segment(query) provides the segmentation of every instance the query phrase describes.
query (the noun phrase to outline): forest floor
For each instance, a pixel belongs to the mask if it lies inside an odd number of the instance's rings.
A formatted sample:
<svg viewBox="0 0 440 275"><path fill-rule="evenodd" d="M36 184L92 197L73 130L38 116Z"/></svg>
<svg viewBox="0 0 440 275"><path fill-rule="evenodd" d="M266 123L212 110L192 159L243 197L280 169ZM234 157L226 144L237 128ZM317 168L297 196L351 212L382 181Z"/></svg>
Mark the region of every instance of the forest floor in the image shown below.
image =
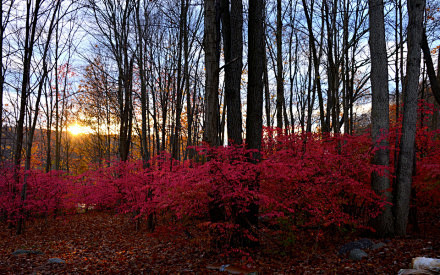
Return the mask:
<svg viewBox="0 0 440 275"><path fill-rule="evenodd" d="M386 242L387 245L358 262L339 256L337 252L343 244L361 238L355 234L343 237L339 234L335 234L329 239L323 239L316 242L309 232L309 241L299 241L307 237L298 235L296 245L287 252L280 253L279 248L265 244L258 250L249 252L248 257L238 253L231 255L219 254L208 248L207 234L195 228L186 234L181 230L172 231L167 227L158 227L154 234L142 230L136 231L133 224L125 217L99 212L91 212L55 219L41 219L29 224L25 233L16 237L14 229L8 229L4 223L0 224L0 274L163 274L228 274L228 273L207 269L208 264L220 266L227 264L244 267L262 274L396 274L400 268L408 268L413 257L422 256L440 258L440 224L424 223L421 227L421 233L402 238L386 240L373 240ZM12 255L18 249L41 251L41 254ZM48 264L48 258L62 258L66 264Z"/></svg>

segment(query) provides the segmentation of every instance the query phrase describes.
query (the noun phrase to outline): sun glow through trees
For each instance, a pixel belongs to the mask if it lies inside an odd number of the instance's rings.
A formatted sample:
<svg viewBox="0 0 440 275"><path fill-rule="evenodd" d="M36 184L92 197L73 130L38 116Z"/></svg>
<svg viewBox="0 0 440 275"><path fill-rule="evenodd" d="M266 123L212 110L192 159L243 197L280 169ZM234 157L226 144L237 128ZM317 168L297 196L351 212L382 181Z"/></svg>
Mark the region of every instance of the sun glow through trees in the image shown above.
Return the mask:
<svg viewBox="0 0 440 275"><path fill-rule="evenodd" d="M77 123L76 123L69 125L67 130L73 135L87 134L91 132L91 129L88 127L82 126Z"/></svg>

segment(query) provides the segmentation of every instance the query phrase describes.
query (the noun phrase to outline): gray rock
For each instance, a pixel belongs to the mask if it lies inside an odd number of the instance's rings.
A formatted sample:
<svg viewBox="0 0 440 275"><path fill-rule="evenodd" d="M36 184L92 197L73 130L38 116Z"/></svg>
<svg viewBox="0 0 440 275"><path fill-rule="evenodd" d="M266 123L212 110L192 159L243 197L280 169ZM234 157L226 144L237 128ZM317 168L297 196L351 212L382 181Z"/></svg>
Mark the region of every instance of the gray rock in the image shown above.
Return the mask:
<svg viewBox="0 0 440 275"><path fill-rule="evenodd" d="M30 254L42 255L43 253L43 252L36 250L37 251L31 250L27 250L19 249L15 251L11 254L13 255L17 255Z"/></svg>
<svg viewBox="0 0 440 275"><path fill-rule="evenodd" d="M55 263L56 264L64 264L65 262L65 261L59 258L52 258L48 259L47 263L51 264Z"/></svg>
<svg viewBox="0 0 440 275"><path fill-rule="evenodd" d="M356 248L356 249L351 250L349 255L349 259L356 261L359 261L363 259L361 258L368 257L368 255L365 251Z"/></svg>
<svg viewBox="0 0 440 275"><path fill-rule="evenodd" d="M433 275L435 274L429 271L430 270L418 269L401 269L398 271L398 275L413 275L422 274L429 275Z"/></svg>
<svg viewBox="0 0 440 275"><path fill-rule="evenodd" d="M362 249L362 245L360 243L356 242L352 242L345 244L339 249L338 253L341 255L345 254L349 252L354 249Z"/></svg>
<svg viewBox="0 0 440 275"><path fill-rule="evenodd" d="M349 252L354 249L367 249L374 245L374 242L369 239L364 238L357 241L351 242L344 245L340 248L338 252L340 255L345 254Z"/></svg>
<svg viewBox="0 0 440 275"><path fill-rule="evenodd" d="M374 244L371 248L371 250L376 250L386 246L386 244L382 242L381 242Z"/></svg>
<svg viewBox="0 0 440 275"><path fill-rule="evenodd" d="M367 249L371 248L374 244L375 243L371 240L367 238L364 238L357 241L357 242L361 244L362 245L362 249Z"/></svg>

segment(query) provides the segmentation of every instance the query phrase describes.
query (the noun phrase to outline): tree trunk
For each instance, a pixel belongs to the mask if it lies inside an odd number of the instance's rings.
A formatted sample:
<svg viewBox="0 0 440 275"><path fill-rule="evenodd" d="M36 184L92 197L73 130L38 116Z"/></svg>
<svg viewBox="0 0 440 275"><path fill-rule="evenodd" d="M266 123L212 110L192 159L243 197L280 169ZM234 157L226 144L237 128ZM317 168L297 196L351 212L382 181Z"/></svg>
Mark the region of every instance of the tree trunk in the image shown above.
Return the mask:
<svg viewBox="0 0 440 275"><path fill-rule="evenodd" d="M421 45L423 51L425 62L427 67L427 71L431 86L431 89L435 99L438 104L440 104L440 83L438 82L433 63L430 50L428 43L426 34L426 30L424 28L423 33Z"/></svg>
<svg viewBox="0 0 440 275"><path fill-rule="evenodd" d="M205 94L206 105L205 108L205 124L204 141L213 146L219 145L219 101L218 97L219 75L219 58L220 54L219 41L219 24L217 15L219 11L219 0L205 0L205 27L204 35L205 37L204 42L206 75Z"/></svg>
<svg viewBox="0 0 440 275"><path fill-rule="evenodd" d="M138 0L136 4L136 18L138 41L137 40L138 45L137 45L139 53L138 58L138 62L140 78L141 94L141 154L144 168L146 167L149 159L149 149L147 143L147 99L146 76L146 71L144 65L144 45L143 41L144 39L142 34L143 32L140 20L140 7L141 5L140 0ZM145 25L145 29L147 28Z"/></svg>
<svg viewBox="0 0 440 275"><path fill-rule="evenodd" d="M31 170L32 145L38 117L41 97L48 73L46 59L49 48L51 36L54 27L55 21L61 2L57 2L54 7L51 19L42 57L43 63L43 72L39 80L38 87L37 98L34 106L35 110L33 112L31 107L29 107L29 113L30 127L27 138L26 143L25 171ZM35 31L35 27L37 24L39 7L40 3L37 1L32 17L33 18L31 39L27 41L25 50L29 47L28 58L29 66L32 58L32 49L36 41L34 39ZM21 215L17 223L17 234L21 234L24 229L24 218L23 207L24 209L27 193L27 175L25 175L24 182L21 193L21 206L20 213ZM23 75L23 83L30 83L29 72L26 81L24 80L25 75ZM28 88L28 84L26 84L26 93ZM29 26L27 21L26 28ZM29 14L29 7L28 5L28 16ZM22 135L20 139L24 139ZM25 63L26 65L26 58Z"/></svg>
<svg viewBox="0 0 440 275"><path fill-rule="evenodd" d="M40 1L36 1L33 12L31 9L31 3L28 1L26 8L26 14L25 37L24 45L23 68L20 102L19 117L16 128L16 138L14 159L15 169L14 175L17 185L19 181L19 172L21 164L24 133L24 123L26 108L28 101L28 97L30 77L31 63L33 53L33 49L35 41L36 26L37 24L36 20L38 16L40 5ZM22 203L20 211L20 215L23 215L24 201L26 197L26 184L22 186L21 199ZM23 219L21 216L17 226L16 234L21 234L23 231ZM34 19L30 22L32 17Z"/></svg>
<svg viewBox="0 0 440 275"><path fill-rule="evenodd" d="M283 129L283 114L284 92L283 66L282 45L282 27L283 29L282 20L282 0L277 0L277 16L276 35L277 57L276 59L277 63L277 75L276 73L277 91L276 107L277 115L277 128Z"/></svg>
<svg viewBox="0 0 440 275"><path fill-rule="evenodd" d="M289 109L291 125L291 132L294 133L295 131L295 124L293 108L293 90L294 84L297 85L297 81L298 63L298 44L299 46L298 36L295 31L294 27L296 16L296 10L299 3L295 2L295 5L292 0L290 3L290 22L289 22L291 29L289 37L289 72L290 88ZM294 55L292 55L293 36L295 32L295 44ZM301 117L299 119L301 123L305 120ZM304 131L304 127L302 127L303 133ZM293 66L293 72L292 69L292 64ZM303 122L301 125L304 126ZM300 103L297 104L300 105Z"/></svg>
<svg viewBox="0 0 440 275"><path fill-rule="evenodd" d="M61 144L60 137L61 135L59 129L59 119L60 121L59 114L60 114L59 109L59 101L60 97L59 92L59 80L58 73L59 75L58 66L58 62L59 58L58 49L59 49L58 44L59 40L57 38L55 45L55 99L55 170L60 170L60 156ZM56 37L58 37L58 29L57 27L56 33Z"/></svg>
<svg viewBox="0 0 440 275"><path fill-rule="evenodd" d="M311 46L313 60L315 77L316 89L317 89L319 105L319 110L321 129L322 133L326 133L330 131L330 130L325 120L325 116L323 98L321 84L321 80L319 68L320 63L320 59L318 56L315 43L315 39L313 31L313 25L311 15L308 10L306 1L302 0L304 8L304 13L306 17L307 24L309 35L309 42ZM323 32L321 37L323 36L324 32ZM322 42L321 44L321 50L322 48Z"/></svg>
<svg viewBox="0 0 440 275"><path fill-rule="evenodd" d="M221 0L222 12L222 24L223 38L225 57L225 98L227 114L227 132L230 145L231 144L242 144L242 125L241 102L240 96L241 80L242 67L243 33L243 7L242 0L231 1L231 6L229 11L229 0Z"/></svg>
<svg viewBox="0 0 440 275"><path fill-rule="evenodd" d="M263 85L264 59L265 55L264 50L264 23L265 0L254 0L249 3L249 18L248 41L249 48L248 53L248 61L249 69L248 78L247 107L246 130L246 141L249 149L261 150L262 132L263 95ZM258 227L258 214L259 208L255 201L248 206L248 212L243 214L243 220L241 226L246 229L252 232L252 227ZM248 184L250 190L258 190L259 186L259 182L252 182ZM252 247L258 245L258 241L252 241L248 239L243 245ZM259 161L261 156L259 152L253 155L254 161ZM254 236L257 240L259 236Z"/></svg>
<svg viewBox="0 0 440 275"><path fill-rule="evenodd" d="M400 150L396 177L394 213L394 221L395 233L400 236L405 236L407 227L408 219L414 161L413 156L415 148L415 139L417 119L417 102L421 55L421 47L425 4L425 0L408 1L409 22L408 27L408 46L407 69L407 83L404 88L403 97L403 110L402 133L400 144Z"/></svg>
<svg viewBox="0 0 440 275"><path fill-rule="evenodd" d="M175 160L180 158L180 145L179 139L181 128L181 115L183 102L182 101L184 91L183 91L185 76L183 73L183 80L182 77L182 59L183 43L188 43L187 38L185 42L184 40L186 28L187 13L188 7L184 0L181 0L181 7L179 25L179 33L177 69L177 89L175 121L175 127L174 132L172 136L172 156ZM184 61L187 62L187 60Z"/></svg>
<svg viewBox="0 0 440 275"><path fill-rule="evenodd" d="M387 168L389 165L388 133L389 129L389 105L387 60L385 34L383 4L383 0L369 0L370 14L369 20L370 24L370 36L369 40L371 59L371 75L372 97L372 111L371 116L372 124L372 128L371 132L373 141L373 145L376 149L373 161L374 165L380 165ZM383 236L393 234L393 219L390 205L386 205L383 212L374 220L374 226L378 235ZM388 170L382 176L376 172L372 172L372 186L376 193L384 197L387 202L392 202L392 195L388 190L390 187Z"/></svg>
<svg viewBox="0 0 440 275"><path fill-rule="evenodd" d="M3 39L5 27L3 24L3 1L1 1L0 4L0 12L1 10L0 19L0 71L0 161L1 163L3 159L2 140L3 118L3 97L4 81L3 60Z"/></svg>
<svg viewBox="0 0 440 275"><path fill-rule="evenodd" d="M264 66L263 64L264 70L263 74L264 90L264 96L265 108L266 122L266 126L270 128L271 126L272 128L271 119L270 107L271 103L270 96L269 83L268 76L267 59L267 55L265 51L264 62Z"/></svg>

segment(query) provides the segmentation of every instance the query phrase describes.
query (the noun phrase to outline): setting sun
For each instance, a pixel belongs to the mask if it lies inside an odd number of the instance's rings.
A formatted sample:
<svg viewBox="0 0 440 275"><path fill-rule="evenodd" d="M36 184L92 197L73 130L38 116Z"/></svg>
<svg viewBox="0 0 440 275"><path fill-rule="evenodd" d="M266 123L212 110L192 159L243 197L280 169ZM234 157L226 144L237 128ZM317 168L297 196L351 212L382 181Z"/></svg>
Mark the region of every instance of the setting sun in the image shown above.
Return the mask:
<svg viewBox="0 0 440 275"><path fill-rule="evenodd" d="M87 127L82 126L76 123L73 124L69 126L68 127L68 131L73 135L85 134L90 132L90 129Z"/></svg>

